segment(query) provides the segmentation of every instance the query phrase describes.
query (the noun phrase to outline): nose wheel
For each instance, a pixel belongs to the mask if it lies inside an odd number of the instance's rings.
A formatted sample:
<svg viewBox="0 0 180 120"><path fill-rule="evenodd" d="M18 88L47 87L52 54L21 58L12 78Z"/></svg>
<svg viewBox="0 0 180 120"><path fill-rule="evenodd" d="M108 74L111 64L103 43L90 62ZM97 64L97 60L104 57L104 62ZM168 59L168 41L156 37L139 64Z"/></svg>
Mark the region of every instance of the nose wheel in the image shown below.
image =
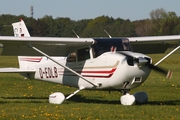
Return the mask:
<svg viewBox="0 0 180 120"><path fill-rule="evenodd" d="M131 90L127 89L126 88L129 83L127 80L125 83L124 81L123 90L121 91L124 95L120 97L120 101L122 105L133 105L135 102L135 97L134 96L129 94L129 91Z"/></svg>
<svg viewBox="0 0 180 120"><path fill-rule="evenodd" d="M133 105L135 102L135 97L134 96L129 94L130 93L126 93L126 94L120 97L120 101L122 105Z"/></svg>
<svg viewBox="0 0 180 120"><path fill-rule="evenodd" d="M124 95L120 97L120 101L122 105L130 105L128 106L135 104L146 104L148 101L148 97L147 93L143 92L138 92L132 95L128 94L130 93L125 90Z"/></svg>
<svg viewBox="0 0 180 120"><path fill-rule="evenodd" d="M120 101L122 105L127 105L140 104L144 104L148 102L148 95L144 92L138 92L133 95L130 95L129 92L131 90L127 89L126 90L126 86L130 83L128 82L124 82L123 88L124 89L120 91L123 93L123 96L120 97Z"/></svg>

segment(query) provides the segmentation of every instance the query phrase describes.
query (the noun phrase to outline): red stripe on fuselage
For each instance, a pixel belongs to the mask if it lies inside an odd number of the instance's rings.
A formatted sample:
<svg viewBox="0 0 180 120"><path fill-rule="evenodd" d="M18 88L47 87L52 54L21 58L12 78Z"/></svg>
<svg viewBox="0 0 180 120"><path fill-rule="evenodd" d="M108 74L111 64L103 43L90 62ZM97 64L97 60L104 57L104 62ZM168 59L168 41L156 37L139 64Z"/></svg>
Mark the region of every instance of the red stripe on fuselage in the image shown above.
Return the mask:
<svg viewBox="0 0 180 120"><path fill-rule="evenodd" d="M40 62L42 58L20 58L21 62L22 61L35 62Z"/></svg>
<svg viewBox="0 0 180 120"><path fill-rule="evenodd" d="M115 68L111 69L113 70L107 71L77 71L75 72L82 73L99 73L103 74L112 73L117 69Z"/></svg>
<svg viewBox="0 0 180 120"><path fill-rule="evenodd" d="M89 77L102 78L110 78L114 73L116 69L117 68L114 68L109 71L75 71L80 74L84 77ZM65 71L67 72L63 72L65 73L61 75L70 76L77 76L75 75L69 71ZM83 75L81 74L86 73L88 74L86 76L85 74ZM101 74L105 74L103 75L101 75ZM93 75L88 75L91 74ZM99 74L100 74L99 76L98 74Z"/></svg>

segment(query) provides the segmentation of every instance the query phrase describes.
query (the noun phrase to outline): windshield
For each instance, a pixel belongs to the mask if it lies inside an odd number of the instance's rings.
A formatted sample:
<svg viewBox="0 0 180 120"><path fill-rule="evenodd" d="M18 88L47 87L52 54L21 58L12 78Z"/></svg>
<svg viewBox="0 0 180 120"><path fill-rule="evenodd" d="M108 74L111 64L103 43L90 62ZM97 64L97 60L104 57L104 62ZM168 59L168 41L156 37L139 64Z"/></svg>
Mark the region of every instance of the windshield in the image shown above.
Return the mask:
<svg viewBox="0 0 180 120"><path fill-rule="evenodd" d="M94 38L95 42L92 46L94 49L95 57L99 56L100 55L105 52L116 51L132 51L132 49L130 45L129 40L126 38Z"/></svg>

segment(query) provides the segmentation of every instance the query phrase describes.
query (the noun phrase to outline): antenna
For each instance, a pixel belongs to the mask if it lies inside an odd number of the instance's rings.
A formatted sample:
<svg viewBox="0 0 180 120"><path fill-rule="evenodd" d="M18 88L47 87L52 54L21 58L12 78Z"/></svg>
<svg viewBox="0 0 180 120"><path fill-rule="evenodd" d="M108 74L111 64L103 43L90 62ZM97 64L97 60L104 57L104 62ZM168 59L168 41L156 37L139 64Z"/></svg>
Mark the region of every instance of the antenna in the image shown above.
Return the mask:
<svg viewBox="0 0 180 120"><path fill-rule="evenodd" d="M78 39L79 38L80 38L73 29L72 30Z"/></svg>
<svg viewBox="0 0 180 120"><path fill-rule="evenodd" d="M32 7L34 6L30 6L30 14L33 19L34 8Z"/></svg>
<svg viewBox="0 0 180 120"><path fill-rule="evenodd" d="M108 38L112 38L110 34L104 29L105 33L110 37Z"/></svg>

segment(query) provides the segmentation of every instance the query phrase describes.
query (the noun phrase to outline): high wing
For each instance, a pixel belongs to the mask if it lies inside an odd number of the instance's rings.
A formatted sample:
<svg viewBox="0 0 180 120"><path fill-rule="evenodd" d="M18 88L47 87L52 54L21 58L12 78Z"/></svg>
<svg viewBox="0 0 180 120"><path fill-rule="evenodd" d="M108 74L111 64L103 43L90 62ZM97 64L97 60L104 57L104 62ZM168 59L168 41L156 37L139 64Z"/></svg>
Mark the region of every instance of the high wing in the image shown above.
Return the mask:
<svg viewBox="0 0 180 120"><path fill-rule="evenodd" d="M50 56L67 56L70 51L74 48L88 46L94 43L94 40L91 38L66 38L48 37L22 37L0 36L0 43L3 44L3 49L1 55L7 55L30 56L41 56L43 55L39 53L32 49L30 46L31 45L35 47L36 47Z"/></svg>
<svg viewBox="0 0 180 120"><path fill-rule="evenodd" d="M132 48L134 52L138 52L146 54L163 53L172 45L178 45L180 42L180 35L170 35L168 36L157 36L141 37L128 37L129 40L131 44Z"/></svg>
<svg viewBox="0 0 180 120"><path fill-rule="evenodd" d="M68 38L48 37L22 37L0 36L0 43L3 44L3 49L1 55L11 55L34 56L38 56L42 55L31 48L30 49L30 44L51 56L67 56L70 51L74 48L88 46L94 43L94 39L92 38ZM178 45L180 42L180 35L172 35L168 36L160 36L140 37L128 37L134 52L138 52L146 54L163 53L172 45Z"/></svg>

